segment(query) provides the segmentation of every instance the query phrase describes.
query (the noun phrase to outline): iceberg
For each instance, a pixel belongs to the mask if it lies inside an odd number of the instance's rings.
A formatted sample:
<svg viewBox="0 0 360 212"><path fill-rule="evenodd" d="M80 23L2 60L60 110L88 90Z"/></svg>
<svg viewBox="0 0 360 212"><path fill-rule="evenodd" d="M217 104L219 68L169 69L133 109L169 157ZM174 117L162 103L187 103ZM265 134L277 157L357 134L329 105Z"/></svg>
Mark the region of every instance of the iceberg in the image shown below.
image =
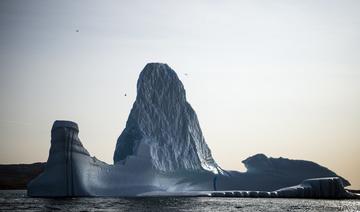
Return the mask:
<svg viewBox="0 0 360 212"><path fill-rule="evenodd" d="M281 158L269 158L262 154L255 155L243 161L248 170L247 172L230 171L224 170L216 163L204 138L195 112L187 101L184 87L175 72L167 64L157 63L148 63L141 73L137 83L137 96L128 118L125 129L118 138L114 155L114 164L108 164L90 156L89 152L83 146L78 136L79 128L75 122L60 120L54 122L51 131L51 145L48 159L44 172L28 184L28 195L32 197L103 196L120 196L124 197L143 196L223 196L246 197L294 197L317 198L348 198L353 197L343 188L351 183L328 169L310 161L293 160Z"/></svg>

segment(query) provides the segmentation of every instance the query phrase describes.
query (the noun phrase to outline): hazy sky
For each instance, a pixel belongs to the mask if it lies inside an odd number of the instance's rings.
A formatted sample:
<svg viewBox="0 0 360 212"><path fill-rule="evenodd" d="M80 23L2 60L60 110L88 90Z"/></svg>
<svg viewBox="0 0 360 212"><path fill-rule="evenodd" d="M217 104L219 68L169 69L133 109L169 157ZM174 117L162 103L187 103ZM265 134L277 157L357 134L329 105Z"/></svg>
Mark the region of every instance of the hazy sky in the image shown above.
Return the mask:
<svg viewBox="0 0 360 212"><path fill-rule="evenodd" d="M91 154L111 164L116 140L124 128L130 110L136 96L136 79L147 62L163 62L168 64L177 72L185 87L188 100L197 113L206 140L216 161L225 169L243 169L241 161L251 155L262 152L269 156L311 160L329 168L350 181L355 189L360 187L360 1L333 0L231 1L31 1L1 0L0 5L0 163L27 163L47 160L50 143L50 131L53 121L57 119L73 120L80 125L80 139Z"/></svg>

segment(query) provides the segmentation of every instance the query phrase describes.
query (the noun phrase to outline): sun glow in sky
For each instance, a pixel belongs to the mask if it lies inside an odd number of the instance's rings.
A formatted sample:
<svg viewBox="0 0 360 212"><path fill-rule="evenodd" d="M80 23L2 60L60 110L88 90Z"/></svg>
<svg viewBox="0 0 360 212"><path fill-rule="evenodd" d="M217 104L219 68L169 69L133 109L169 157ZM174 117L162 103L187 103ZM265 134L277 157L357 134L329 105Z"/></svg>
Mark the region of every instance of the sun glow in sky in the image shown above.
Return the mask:
<svg viewBox="0 0 360 212"><path fill-rule="evenodd" d="M80 139L91 154L111 164L116 140L125 126L127 118L136 96L136 79L147 62L164 62L174 69L184 84L188 100L197 113L206 140L218 164L226 169L243 169L241 161L249 156L260 152L269 156L311 160L329 168L350 181L354 188L360 188L360 56L360 2L344 0L260 1L105 1L33 1L2 0L0 4L0 163L28 163L47 160L50 143L50 130L54 119L65 119L77 122L80 128Z"/></svg>

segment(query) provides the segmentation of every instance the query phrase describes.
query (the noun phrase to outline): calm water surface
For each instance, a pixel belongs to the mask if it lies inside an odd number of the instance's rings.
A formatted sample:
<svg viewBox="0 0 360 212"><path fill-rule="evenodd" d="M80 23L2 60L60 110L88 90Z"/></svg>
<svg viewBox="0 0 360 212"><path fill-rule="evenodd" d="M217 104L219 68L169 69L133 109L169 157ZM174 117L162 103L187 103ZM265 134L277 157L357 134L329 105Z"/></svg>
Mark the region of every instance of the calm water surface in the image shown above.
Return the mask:
<svg viewBox="0 0 360 212"><path fill-rule="evenodd" d="M173 212L178 211L325 211L329 212L334 211L360 211L360 200L319 200L297 199L237 198L209 198L205 197L193 198L176 198L172 197L150 198L62 198L58 199L42 198L30 198L26 196L26 191L22 190L15 191L0 191L0 211L169 211Z"/></svg>

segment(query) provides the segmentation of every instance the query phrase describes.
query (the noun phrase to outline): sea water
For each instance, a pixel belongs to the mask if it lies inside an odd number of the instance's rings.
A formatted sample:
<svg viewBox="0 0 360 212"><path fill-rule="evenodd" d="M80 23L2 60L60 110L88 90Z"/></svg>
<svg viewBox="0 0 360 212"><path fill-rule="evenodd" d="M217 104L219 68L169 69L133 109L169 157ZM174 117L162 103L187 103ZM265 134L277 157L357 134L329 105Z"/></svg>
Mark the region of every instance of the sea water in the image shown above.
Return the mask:
<svg viewBox="0 0 360 212"><path fill-rule="evenodd" d="M238 198L194 197L157 197L135 198L43 198L35 198L27 197L25 190L6 190L0 191L0 211L169 211L173 212L180 211L277 211L324 211L328 212L335 211L360 211L360 200L324 200L302 199L252 198Z"/></svg>

